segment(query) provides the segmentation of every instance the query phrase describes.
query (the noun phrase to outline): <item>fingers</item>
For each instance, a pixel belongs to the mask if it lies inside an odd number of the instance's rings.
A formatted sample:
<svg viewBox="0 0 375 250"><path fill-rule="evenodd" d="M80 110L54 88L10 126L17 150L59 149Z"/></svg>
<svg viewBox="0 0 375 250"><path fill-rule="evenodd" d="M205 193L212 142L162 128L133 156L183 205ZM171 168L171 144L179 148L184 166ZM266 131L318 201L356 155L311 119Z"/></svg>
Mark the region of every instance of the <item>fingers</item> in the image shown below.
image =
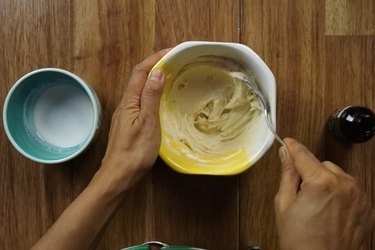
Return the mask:
<svg viewBox="0 0 375 250"><path fill-rule="evenodd" d="M307 148L297 141L293 139L289 138L284 139L284 140L287 145L288 149L289 152L291 157L294 162L295 167L297 171L302 178L303 179L305 179L313 175L318 171L322 171L323 167L321 163Z"/></svg>
<svg viewBox="0 0 375 250"><path fill-rule="evenodd" d="M279 154L282 165L282 172L279 190L277 195L275 199L276 207L282 209L286 207L290 204L296 199L300 184L301 179L300 176L296 170L294 164L292 160L289 156L287 148L281 147L279 150Z"/></svg>
<svg viewBox="0 0 375 250"><path fill-rule="evenodd" d="M150 56L140 63L134 67L132 74L129 81L127 89L123 95L121 102L123 104L130 101L139 107L143 89L147 80L148 75L153 66L171 49L166 49L158 52Z"/></svg>
<svg viewBox="0 0 375 250"><path fill-rule="evenodd" d="M151 74L149 79L147 81L143 90L141 100L141 114L145 114L146 116L155 119L159 118L158 117L160 100L165 83L165 74L159 69L155 69Z"/></svg>
<svg viewBox="0 0 375 250"><path fill-rule="evenodd" d="M332 172L337 175L346 175L346 174L340 167L333 163L329 161L326 161L322 162L322 165Z"/></svg>

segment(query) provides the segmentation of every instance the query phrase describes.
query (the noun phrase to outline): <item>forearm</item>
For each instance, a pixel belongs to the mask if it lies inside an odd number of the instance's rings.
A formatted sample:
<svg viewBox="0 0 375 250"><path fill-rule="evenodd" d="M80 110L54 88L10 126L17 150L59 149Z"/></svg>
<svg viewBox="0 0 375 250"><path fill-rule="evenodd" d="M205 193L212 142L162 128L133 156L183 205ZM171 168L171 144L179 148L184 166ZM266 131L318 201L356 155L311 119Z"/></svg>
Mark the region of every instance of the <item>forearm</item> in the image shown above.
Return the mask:
<svg viewBox="0 0 375 250"><path fill-rule="evenodd" d="M124 192L138 181L153 165L158 155L161 138L161 134L158 113L161 95L166 81L163 72L159 70L154 70L148 79L148 74L152 68L169 50L163 50L149 57L135 67L125 92L118 107L112 117L108 143L106 154L102 162L102 166L88 186L64 212L56 222L32 249L51 249L55 250L64 249L88 249L121 200Z"/></svg>
<svg viewBox="0 0 375 250"><path fill-rule="evenodd" d="M56 250L61 249L88 249L121 200L124 192L127 187L127 180L122 180L107 171L99 170L87 187L71 204L63 213L55 223L48 231L35 245L32 249L52 249Z"/></svg>

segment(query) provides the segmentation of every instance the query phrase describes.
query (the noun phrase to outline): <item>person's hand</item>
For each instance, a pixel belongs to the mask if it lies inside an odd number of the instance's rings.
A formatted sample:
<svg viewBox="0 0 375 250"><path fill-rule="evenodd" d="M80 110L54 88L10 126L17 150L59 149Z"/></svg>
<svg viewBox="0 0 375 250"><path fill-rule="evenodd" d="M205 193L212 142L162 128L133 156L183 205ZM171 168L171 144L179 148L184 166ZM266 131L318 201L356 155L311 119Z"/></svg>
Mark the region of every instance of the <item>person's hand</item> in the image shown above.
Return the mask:
<svg viewBox="0 0 375 250"><path fill-rule="evenodd" d="M101 166L89 184L83 191L69 206L43 237L31 249L89 249L93 241L113 213L123 197L124 191L138 180L154 163L158 154L161 138L160 126L158 112L160 99L165 83L165 74L159 70L154 70L148 79L149 72L159 59L169 51L163 50L149 57L135 67L131 76L126 90L113 116L109 136L109 140L106 153Z"/></svg>
<svg viewBox="0 0 375 250"><path fill-rule="evenodd" d="M161 139L161 135L159 117L159 107L161 95L165 84L165 74L160 70L155 68L148 79L148 75L153 66L168 52L168 49L157 52L134 67L134 68L127 87L119 104L113 115L109 135L109 139L106 153L102 165L101 170L106 170L122 182L125 188L133 184L143 176L153 165L158 155Z"/></svg>
<svg viewBox="0 0 375 250"><path fill-rule="evenodd" d="M282 163L282 175L279 190L275 198L276 223L282 250L353 250L359 248L365 236L371 229L374 222L374 213L369 200L361 190L354 178L347 174L339 167L331 162L321 162L300 143L292 139L285 139L288 149L280 148L280 156Z"/></svg>

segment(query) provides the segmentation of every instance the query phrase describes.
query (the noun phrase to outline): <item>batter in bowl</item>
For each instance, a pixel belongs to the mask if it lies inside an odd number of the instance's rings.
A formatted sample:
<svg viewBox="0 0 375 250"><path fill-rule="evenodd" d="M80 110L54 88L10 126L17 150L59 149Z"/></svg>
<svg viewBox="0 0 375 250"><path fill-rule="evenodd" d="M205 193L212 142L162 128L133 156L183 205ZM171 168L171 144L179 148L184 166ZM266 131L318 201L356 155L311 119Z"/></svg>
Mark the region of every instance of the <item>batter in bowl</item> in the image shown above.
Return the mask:
<svg viewBox="0 0 375 250"><path fill-rule="evenodd" d="M227 73L232 72L244 72L250 79L255 78L243 69L241 65L233 60L222 57L212 56L205 56L199 58L192 63L185 66L170 80L172 84L171 88L166 93L167 112L162 112L162 117L165 128L171 140L178 141L184 149L191 157L198 158L202 156L221 154L231 151L237 148L242 148L247 142L246 136L242 136L250 129L252 120L260 114L259 104L257 98L251 91L241 80L232 77Z"/></svg>

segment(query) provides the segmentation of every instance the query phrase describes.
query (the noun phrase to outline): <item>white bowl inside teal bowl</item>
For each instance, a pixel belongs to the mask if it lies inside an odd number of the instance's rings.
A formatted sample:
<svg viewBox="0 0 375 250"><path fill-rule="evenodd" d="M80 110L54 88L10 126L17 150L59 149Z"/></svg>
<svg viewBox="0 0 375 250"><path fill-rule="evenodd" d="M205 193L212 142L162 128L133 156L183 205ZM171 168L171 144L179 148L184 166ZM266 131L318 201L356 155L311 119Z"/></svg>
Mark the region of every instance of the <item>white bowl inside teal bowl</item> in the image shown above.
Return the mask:
<svg viewBox="0 0 375 250"><path fill-rule="evenodd" d="M63 162L71 159L83 152L90 144L94 138L100 125L101 109L99 100L93 89L83 80L77 76L65 70L53 68L44 68L33 71L27 74L18 80L10 90L6 98L3 110L3 120L5 131L12 145L22 154L28 158L37 162L51 164Z"/></svg>

